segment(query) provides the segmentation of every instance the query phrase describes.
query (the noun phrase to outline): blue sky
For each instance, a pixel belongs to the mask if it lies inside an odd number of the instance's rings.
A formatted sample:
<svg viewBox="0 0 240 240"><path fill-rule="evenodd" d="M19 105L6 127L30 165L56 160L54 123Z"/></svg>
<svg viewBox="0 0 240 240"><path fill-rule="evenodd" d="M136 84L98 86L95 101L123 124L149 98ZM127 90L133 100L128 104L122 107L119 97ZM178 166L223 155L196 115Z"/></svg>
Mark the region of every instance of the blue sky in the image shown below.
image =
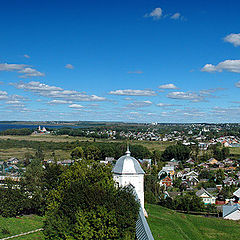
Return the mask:
<svg viewBox="0 0 240 240"><path fill-rule="evenodd" d="M240 1L225 1L221 0L201 1L153 0L103 1L43 1L11 0L13 1L1 1L0 16L1 37L0 42L0 120L89 120L141 122L239 122L240 110L240 22L239 17Z"/></svg>

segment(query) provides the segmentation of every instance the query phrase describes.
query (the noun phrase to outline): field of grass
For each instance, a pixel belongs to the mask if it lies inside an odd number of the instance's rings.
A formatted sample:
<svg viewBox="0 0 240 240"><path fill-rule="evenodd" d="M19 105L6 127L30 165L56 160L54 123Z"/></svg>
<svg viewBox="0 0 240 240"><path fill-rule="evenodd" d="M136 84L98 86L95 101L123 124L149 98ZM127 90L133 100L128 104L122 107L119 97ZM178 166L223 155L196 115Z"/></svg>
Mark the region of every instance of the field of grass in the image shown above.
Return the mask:
<svg viewBox="0 0 240 240"><path fill-rule="evenodd" d="M157 205L146 204L146 209L149 215L148 220L149 225L155 240L170 240L209 240L236 240L240 239L240 222L236 221L226 220L214 218L209 218L201 216L191 215L178 213L172 210L167 209Z"/></svg>
<svg viewBox="0 0 240 240"><path fill-rule="evenodd" d="M233 148L229 148L230 152L230 154L236 155L240 156L240 147L231 147Z"/></svg>
<svg viewBox="0 0 240 240"><path fill-rule="evenodd" d="M16 235L22 233L42 228L43 224L43 218L38 216L32 215L34 216L25 216L18 218L6 218L0 217L0 238L4 238L10 236ZM15 238L13 239L20 240L25 240L36 239L40 240L44 238L42 232L37 232L28 235ZM3 234L4 229L9 231L11 233L7 234Z"/></svg>
<svg viewBox="0 0 240 240"><path fill-rule="evenodd" d="M28 136L0 136L0 140L1 139L7 140L8 139L20 141L22 140L31 141L35 141L44 142L42 141L51 142L64 142L83 141L87 141L92 142L95 140L92 138L76 137L70 136L60 135L62 136L50 135L32 135ZM8 159L12 157L16 157L20 159L24 158L25 153L35 154L36 150L31 148L15 148L1 149L1 145L0 148L0 160L4 160ZM155 150L164 151L166 147L170 145L175 144L174 142L169 142L141 141L133 140L135 141L130 141L130 144L140 144L146 147L151 151ZM62 160L70 158L70 152L72 151L56 150L55 153L56 157L60 160ZM100 139L96 139L96 142L125 142L126 144L126 140L116 140ZM44 151L45 156L46 160L52 157L52 151Z"/></svg>
<svg viewBox="0 0 240 240"><path fill-rule="evenodd" d="M0 160L6 160L12 157L17 157L18 159L23 160L25 155L25 153L29 153L33 155L33 157L36 151L37 150L30 148L11 148L7 149L0 149ZM60 150L56 150L54 151L57 158L57 159L62 160L71 158L70 153L72 151ZM52 151L44 151L45 159L51 159L52 157Z"/></svg>

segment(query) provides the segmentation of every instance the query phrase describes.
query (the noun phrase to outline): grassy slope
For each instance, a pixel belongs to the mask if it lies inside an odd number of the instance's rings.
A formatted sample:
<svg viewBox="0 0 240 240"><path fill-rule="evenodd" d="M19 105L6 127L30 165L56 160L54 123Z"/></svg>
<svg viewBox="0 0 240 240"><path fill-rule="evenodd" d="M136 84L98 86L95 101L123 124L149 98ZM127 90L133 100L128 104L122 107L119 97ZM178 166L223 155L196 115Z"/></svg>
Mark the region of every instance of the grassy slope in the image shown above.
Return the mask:
<svg viewBox="0 0 240 240"><path fill-rule="evenodd" d="M43 218L38 216L33 215L35 216L24 216L20 218L6 218L0 217L0 238L2 238L15 235L26 232L42 228L43 224ZM20 240L21 239L27 240L28 239L43 239L43 236L41 232L37 232L39 233L35 233L28 235L20 237L14 239ZM2 231L3 228L10 230L10 234L3 234Z"/></svg>
<svg viewBox="0 0 240 240"><path fill-rule="evenodd" d="M235 240L240 239L240 222L233 221L213 218L208 218L200 216L182 214L156 205L147 204L146 209L149 215L148 222L155 240L161 240L168 239L175 240L209 240L207 239L216 240Z"/></svg>

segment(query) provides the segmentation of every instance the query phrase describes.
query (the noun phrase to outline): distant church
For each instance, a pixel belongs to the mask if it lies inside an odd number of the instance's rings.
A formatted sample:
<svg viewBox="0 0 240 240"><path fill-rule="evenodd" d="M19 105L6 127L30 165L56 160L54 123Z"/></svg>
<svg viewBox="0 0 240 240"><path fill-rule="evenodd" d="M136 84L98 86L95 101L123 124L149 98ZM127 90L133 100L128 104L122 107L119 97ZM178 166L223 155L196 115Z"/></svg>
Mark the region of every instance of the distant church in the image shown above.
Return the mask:
<svg viewBox="0 0 240 240"><path fill-rule="evenodd" d="M139 240L154 240L152 234L145 217L144 198L144 175L145 173L136 159L130 156L131 154L129 150L129 147L127 147L126 155L123 156L118 159L113 169L113 178L119 185L119 187L123 187L125 186L132 185L133 186L141 205L139 212L139 217L137 222L136 223L136 239Z"/></svg>

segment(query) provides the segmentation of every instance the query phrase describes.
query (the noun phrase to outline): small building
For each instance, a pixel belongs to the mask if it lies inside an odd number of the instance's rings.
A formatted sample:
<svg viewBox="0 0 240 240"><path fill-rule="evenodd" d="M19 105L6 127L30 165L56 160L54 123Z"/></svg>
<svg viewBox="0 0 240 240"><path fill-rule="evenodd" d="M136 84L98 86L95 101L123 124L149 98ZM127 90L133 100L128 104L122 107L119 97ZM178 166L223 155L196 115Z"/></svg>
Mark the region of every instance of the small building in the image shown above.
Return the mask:
<svg viewBox="0 0 240 240"><path fill-rule="evenodd" d="M206 204L215 204L216 202L216 198L203 188L202 188L196 192L196 195L201 198L202 198L202 199L205 205Z"/></svg>
<svg viewBox="0 0 240 240"><path fill-rule="evenodd" d="M164 177L164 178L160 180L160 186L163 186L168 187L172 186L172 179L169 177L168 176Z"/></svg>
<svg viewBox="0 0 240 240"><path fill-rule="evenodd" d="M225 219L236 220L240 220L240 205L238 204L234 204L231 202L229 202L229 203L223 206L223 218Z"/></svg>

